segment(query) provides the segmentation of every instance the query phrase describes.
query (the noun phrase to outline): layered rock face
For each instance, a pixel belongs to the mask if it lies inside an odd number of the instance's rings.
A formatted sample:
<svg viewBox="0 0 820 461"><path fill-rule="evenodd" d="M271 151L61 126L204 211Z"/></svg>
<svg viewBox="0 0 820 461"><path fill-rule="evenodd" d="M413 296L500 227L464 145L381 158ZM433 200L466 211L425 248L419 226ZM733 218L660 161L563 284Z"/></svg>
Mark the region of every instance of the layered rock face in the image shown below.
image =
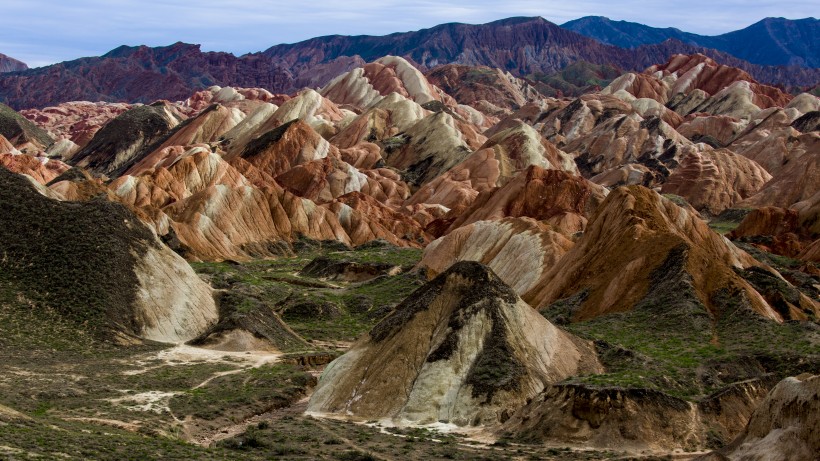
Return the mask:
<svg viewBox="0 0 820 461"><path fill-rule="evenodd" d="M19 113L54 135L59 141L70 142L77 146L73 149L78 150L86 145L102 127L119 115L131 108L131 104L78 101L73 101L42 109L27 109ZM61 154L64 159L70 158L70 155Z"/></svg>
<svg viewBox="0 0 820 461"><path fill-rule="evenodd" d="M706 151L690 153L681 159L681 163L670 176L661 188L662 193L683 196L697 210L716 215L758 192L772 177L769 173L754 161L725 150L704 150Z"/></svg>
<svg viewBox="0 0 820 461"><path fill-rule="evenodd" d="M808 261L818 262L819 257L817 240L820 235L820 192L809 199L795 204L790 208L764 207L753 209L729 235L729 239L750 241L756 245L770 252Z"/></svg>
<svg viewBox="0 0 820 461"><path fill-rule="evenodd" d="M88 325L102 335L118 341L131 342L139 338L175 343L193 339L217 320L217 311L209 286L200 280L184 260L161 243L151 231L121 205L102 202L86 203L64 203L42 196L23 178L0 168L0 203L3 235L0 247L7 257L2 260L2 281L11 284L43 307L54 309L70 320ZM44 283L50 287L47 292L40 291L37 286Z"/></svg>
<svg viewBox="0 0 820 461"><path fill-rule="evenodd" d="M35 157L21 154L14 149L0 154L0 164L10 171L32 177L36 181L41 184L45 184L55 179L60 175L70 169L70 166L58 160L53 160L46 157ZM1 153L3 148L0 148Z"/></svg>
<svg viewBox="0 0 820 461"><path fill-rule="evenodd" d="M427 246L419 266L424 267L430 276L441 273L458 261L477 261L488 266L519 295L532 290L545 271L555 265L574 243L562 234L554 231L550 226L531 218L506 218L496 221L479 221L458 228Z"/></svg>
<svg viewBox="0 0 820 461"><path fill-rule="evenodd" d="M178 233L189 258L244 258L275 254L281 244L302 235L357 245L378 237L402 246L418 246L474 222L526 216L547 223L566 237L582 231L609 188L636 183L682 197L706 216L714 216L728 208L774 206L786 209L810 198L818 189L813 169L799 166L813 160L818 135L812 114L820 108L817 97L804 94L787 103L773 88L754 87L775 106L763 110L757 95L737 103L718 95L739 83L754 83L749 75L698 55L676 56L650 73L624 75L602 91L571 100L544 99L506 73L453 66L434 72L448 88L478 72L499 98L525 103L509 116L484 104L462 105L401 57L386 57L340 75L319 92L308 90L289 96L251 88L211 87L177 103L160 102L149 106L87 105L80 103L25 113L61 139L46 149L52 137L11 112L4 164L45 184L67 169L56 157L115 179L108 186L114 193L63 181L58 190L73 198L104 195L126 203L161 234ZM744 116L675 113L711 100L727 104L728 114L738 108ZM798 244L776 244L768 248L791 248L789 255L813 254L811 235L803 233ZM22 148L39 159L14 156Z"/></svg>
<svg viewBox="0 0 820 461"><path fill-rule="evenodd" d="M480 220L493 220L508 217L530 217L551 225L558 231L568 235L581 231L585 228L588 216L606 196L608 191L577 176L559 170L545 170L536 166L531 166L519 174L504 186L488 190L479 196L466 208L455 208L441 219L439 223L433 223L441 229L430 229L435 233L440 235Z"/></svg>
<svg viewBox="0 0 820 461"><path fill-rule="evenodd" d="M738 84L757 84L743 71L722 66L704 56L677 56L645 73L623 75L604 90L569 101L541 97L522 82L501 71L452 66L433 72L448 89L473 76L493 89L495 97L524 104L513 113L493 109L496 103L463 105L432 83L406 59L389 56L343 73L318 92L309 89L293 95L278 95L255 88L210 87L179 102L132 107L100 104L87 107L80 103L26 113L61 140L48 147L51 136L9 112L7 154L19 154L22 147L40 159L6 156L3 163L46 184L64 171L66 166L46 155L115 179L108 186L114 193L63 182L58 189L72 198L104 195L127 204L161 234L177 233L190 258L246 258L271 254L300 234L357 245L378 237L402 246L419 246L473 222L525 216L547 223L567 238L582 231L609 188L636 183L682 197L707 217L732 207L793 206L810 198L818 189L814 169L798 167L813 160L818 131L811 114L820 108L817 97L805 94L788 101L774 88L759 86L738 101L720 95ZM711 101L726 105L714 115L689 111ZM802 235L790 255L800 255L814 242Z"/></svg>
<svg viewBox="0 0 820 461"><path fill-rule="evenodd" d="M488 268L478 263L462 262L455 265L413 294L377 325L347 353L327 367L308 406L308 412L349 414L362 418L387 418L402 423L429 423L441 421L461 425L493 425L505 420L518 408L547 385L570 375L601 370L589 345L556 328L528 306Z"/></svg>

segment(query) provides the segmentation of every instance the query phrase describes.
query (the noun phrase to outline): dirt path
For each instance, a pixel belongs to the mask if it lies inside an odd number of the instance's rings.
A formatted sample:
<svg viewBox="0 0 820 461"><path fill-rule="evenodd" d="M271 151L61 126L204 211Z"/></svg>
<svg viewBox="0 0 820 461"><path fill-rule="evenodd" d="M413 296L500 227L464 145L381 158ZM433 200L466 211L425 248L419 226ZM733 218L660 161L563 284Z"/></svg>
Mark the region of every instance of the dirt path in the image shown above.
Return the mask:
<svg viewBox="0 0 820 461"><path fill-rule="evenodd" d="M313 422L324 432L331 437L339 440L352 449L363 452L374 458L386 461L391 461L394 459L370 450L347 438L342 436L337 432L328 427L320 418L313 417Z"/></svg>
<svg viewBox="0 0 820 461"><path fill-rule="evenodd" d="M207 433L201 433L189 442L204 446L211 446L217 442L243 434L249 427L255 426L263 422L273 422L281 419L287 416L296 417L301 415L305 412L310 396L308 395L292 405L264 413L256 415L241 422L216 429Z"/></svg>

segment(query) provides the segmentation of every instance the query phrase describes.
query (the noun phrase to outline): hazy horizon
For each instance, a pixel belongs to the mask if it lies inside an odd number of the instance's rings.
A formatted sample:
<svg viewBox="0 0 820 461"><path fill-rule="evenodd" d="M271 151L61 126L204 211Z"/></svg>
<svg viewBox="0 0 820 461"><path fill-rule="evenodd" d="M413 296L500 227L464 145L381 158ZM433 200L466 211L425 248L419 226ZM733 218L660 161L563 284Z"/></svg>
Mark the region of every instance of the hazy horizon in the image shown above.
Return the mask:
<svg viewBox="0 0 820 461"><path fill-rule="evenodd" d="M340 4L322 0L310 6L277 0L202 0L195 7L182 0L157 1L153 0L78 0L69 4L40 0L10 0L4 11L7 20L0 38L0 52L35 67L91 56L99 56L121 45L165 46L178 42L201 44L203 51L222 51L240 55L260 51L281 43L293 43L323 35L379 35L423 29L450 22L477 24L518 16L540 16L557 24L587 16L602 16L664 28L671 27L704 35L718 35L747 27L767 17L806 18L816 14L816 2L799 0L786 5L768 1L712 1L694 0L680 5L666 2L625 0L617 4L596 0L584 0L570 4L566 2L525 0L499 3L484 0L473 2L451 1L421 1L410 4L393 0L384 0L375 5L361 0L350 0Z"/></svg>

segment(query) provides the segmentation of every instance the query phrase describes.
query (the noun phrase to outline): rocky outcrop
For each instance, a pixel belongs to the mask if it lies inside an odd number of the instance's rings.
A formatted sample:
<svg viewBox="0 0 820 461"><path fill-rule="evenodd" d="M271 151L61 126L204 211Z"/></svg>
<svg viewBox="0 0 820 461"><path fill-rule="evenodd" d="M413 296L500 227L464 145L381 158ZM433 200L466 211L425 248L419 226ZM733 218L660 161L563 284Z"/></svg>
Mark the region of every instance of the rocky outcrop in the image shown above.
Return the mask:
<svg viewBox="0 0 820 461"><path fill-rule="evenodd" d="M400 424L444 422L459 425L495 425L502 422L547 385L570 375L601 370L589 345L556 328L528 306L490 270L479 263L460 262L414 293L378 324L349 351L326 368L308 406L308 412L346 414L361 418L387 418Z"/></svg>
<svg viewBox="0 0 820 461"><path fill-rule="evenodd" d="M397 93L391 93L370 106L361 114L354 119L330 140L341 148L352 148L364 142L380 142L386 150L392 150L398 142L404 139L395 137L410 128L430 113L413 101Z"/></svg>
<svg viewBox="0 0 820 461"><path fill-rule="evenodd" d="M413 217L399 210L395 210L372 197L359 192L351 192L324 206L335 215L349 237L352 244L357 246L378 239L384 240L396 246L408 247L421 247L428 243L431 239L419 222Z"/></svg>
<svg viewBox="0 0 820 461"><path fill-rule="evenodd" d="M812 150L799 157L799 161L790 161L780 170L754 195L740 202L738 206L769 206L788 207L798 202L808 200L820 190L820 151ZM811 144L815 147L820 145L820 133L814 133L816 140Z"/></svg>
<svg viewBox="0 0 820 461"><path fill-rule="evenodd" d="M400 57L388 55L336 78L321 90L322 95L338 104L348 104L361 107L368 107L376 103L389 94L396 93L419 104L423 104L434 101L442 101L443 97L449 98L437 88L430 84L423 74L405 59Z"/></svg>
<svg viewBox="0 0 820 461"><path fill-rule="evenodd" d="M702 142L716 148L720 148L728 145L733 142L738 135L743 131L749 123L732 117L726 116L704 116L700 113L695 115L687 116L682 124L676 128L678 132L690 140L697 143Z"/></svg>
<svg viewBox="0 0 820 461"><path fill-rule="evenodd" d="M791 208L767 207L756 208L749 212L743 220L727 237L734 240L738 239L749 242L771 253L818 262L820 255L816 250L818 237L820 237L820 193L816 193L813 197L805 201L799 202Z"/></svg>
<svg viewBox="0 0 820 461"><path fill-rule="evenodd" d="M240 260L281 254L281 243L292 240L300 235L316 240L335 240L350 245L350 240L335 215L308 200L300 198L279 188L271 187L260 189L249 185L238 187L215 185L204 189L185 200L174 203L163 209L172 221L171 225L179 239L186 247L189 257L207 259L235 259Z"/></svg>
<svg viewBox="0 0 820 461"><path fill-rule="evenodd" d="M216 293L219 309L219 321L199 336L191 340L188 344L209 349L224 351L279 351L284 352L307 349L307 342L292 330L274 311L272 307L264 301L262 296L251 288L237 285Z"/></svg>
<svg viewBox="0 0 820 461"><path fill-rule="evenodd" d="M438 112L423 119L405 132L403 136L402 145L392 152L386 153L385 160L387 165L401 170L403 179L411 184L421 185L434 179L450 169L468 156L471 150L458 126L455 117L445 112Z"/></svg>
<svg viewBox="0 0 820 461"><path fill-rule="evenodd" d="M173 129L163 136L155 143L148 145L146 149L140 153L140 158L136 158L124 170L128 174L136 174L144 170L157 167L163 163L169 164L175 160L174 152L185 150L190 146L203 145L210 149L214 149L211 143L215 143L226 133L236 126L246 116L241 110L218 104L213 104L194 117L189 118L178 124L174 124Z"/></svg>
<svg viewBox="0 0 820 461"><path fill-rule="evenodd" d="M39 183L44 185L53 180L71 167L58 160L53 160L46 157L35 157L23 154L1 153L3 149L0 149L0 165L15 173L28 175Z"/></svg>
<svg viewBox="0 0 820 461"><path fill-rule="evenodd" d="M83 324L102 336L116 341L131 342L141 338L165 342L180 342L196 337L217 320L217 310L209 287L197 277L187 262L161 243L151 231L121 205L102 201L83 203L62 203L45 197L35 191L25 179L0 167L0 213L1 251L7 256L0 261L0 278L27 296L42 308L51 308L62 314L67 320ZM50 287L47 291L38 289L44 283Z"/></svg>
<svg viewBox="0 0 820 461"><path fill-rule="evenodd" d="M679 448L695 449L701 443L695 407L689 402L653 390L608 388L602 389L589 388L581 385L555 385L540 394L504 425L504 433L512 437L532 442L568 443L599 448L658 451Z"/></svg>
<svg viewBox="0 0 820 461"><path fill-rule="evenodd" d="M260 171L272 177L288 172L294 167L309 162L326 158L332 152L338 157L338 150L323 138L305 122L299 119L295 119L264 133L247 144L241 152L230 154L224 158L229 161L238 157L246 161Z"/></svg>
<svg viewBox="0 0 820 461"><path fill-rule="evenodd" d="M516 119L509 119L496 126L496 132L481 147L456 166L420 188L407 203L414 204L422 203L439 204L452 209L463 209L469 206L478 194L506 184L520 172L533 164L540 168L562 170L577 174L577 169L572 159L549 142L530 126Z"/></svg>
<svg viewBox="0 0 820 461"><path fill-rule="evenodd" d="M88 144L97 132L110 121L132 107L128 104L79 101L61 103L57 106L40 109L30 109L19 111L25 117L54 135L57 139L69 140L81 148ZM64 160L69 160L70 156L63 156Z"/></svg>
<svg viewBox="0 0 820 461"><path fill-rule="evenodd" d="M401 267L386 263L363 263L344 260L335 260L325 257L320 257L313 260L300 271L300 275L326 279L337 281L354 282L360 282L370 280L382 276L393 276L401 273Z"/></svg>
<svg viewBox="0 0 820 461"><path fill-rule="evenodd" d="M724 450L718 452L723 459L737 460L754 459L763 459L775 461L809 461L815 459L820 449L820 441L816 436L820 428L820 376L803 375L787 378L776 385L753 413L743 433Z"/></svg>
<svg viewBox="0 0 820 461"><path fill-rule="evenodd" d="M551 386L536 397L504 424L500 432L504 436L533 443L567 444L604 449L666 453L674 450L695 451L715 443L728 435L729 440L742 429L772 384L759 380L752 380L734 384L695 403L671 396L657 390L636 388L601 387L570 383Z"/></svg>
<svg viewBox="0 0 820 461"><path fill-rule="evenodd" d="M551 112L543 118L541 131L547 139L563 151L573 156L582 175L588 178L629 163L639 163L653 171L654 183L663 182L685 152L692 149L692 143L681 135L659 115L645 112L646 118L631 103L612 95L590 94L577 99L565 107Z"/></svg>
<svg viewBox="0 0 820 461"><path fill-rule="evenodd" d="M791 100L791 96L773 87L759 84L751 75L736 67L719 64L714 60L701 54L693 55L676 55L672 57L664 64L649 67L645 72L649 74L657 73L664 76L672 74L678 75L671 89L672 97L676 94L687 94L693 90L701 90L711 96L716 96L723 90L743 82L745 86L752 94L751 103L762 109L777 106L783 107Z"/></svg>
<svg viewBox="0 0 820 461"><path fill-rule="evenodd" d="M383 203L396 206L401 205L410 194L409 188L394 171L384 168L373 170L360 170L334 156L329 156L320 160L316 160L295 166L284 173L275 177L277 183L299 196L307 198L319 204L327 203L343 195L353 192L361 192L371 196Z"/></svg>

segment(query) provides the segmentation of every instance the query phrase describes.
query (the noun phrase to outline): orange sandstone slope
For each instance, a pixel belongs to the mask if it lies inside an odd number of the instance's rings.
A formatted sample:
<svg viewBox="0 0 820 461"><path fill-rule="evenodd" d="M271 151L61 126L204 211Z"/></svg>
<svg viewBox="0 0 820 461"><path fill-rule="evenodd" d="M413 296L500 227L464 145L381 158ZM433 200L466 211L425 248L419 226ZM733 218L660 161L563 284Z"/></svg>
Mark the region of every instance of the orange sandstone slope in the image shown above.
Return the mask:
<svg viewBox="0 0 820 461"><path fill-rule="evenodd" d="M639 185L616 188L599 207L582 237L560 262L545 273L535 288L524 294L523 298L534 306L544 310L560 299L574 320L581 321L612 313L628 311L643 303L672 296L671 303L685 300L703 306L713 319L725 314L723 300L729 297L764 317L777 321L806 318L806 312L818 314L818 304L801 294L797 303L768 302L741 274L751 271L760 276L782 280L779 274L764 266L717 234L692 213L654 192Z"/></svg>
<svg viewBox="0 0 820 461"><path fill-rule="evenodd" d="M603 200L607 192L605 188L596 185L578 176L559 170L547 170L537 166L530 166L502 187L491 189L479 195L471 205L465 209L454 209L438 221L431 224L429 231L435 235L443 235L465 225L484 220L495 220L507 217L530 217L551 225L556 230L567 235L584 230L589 215Z"/></svg>
<svg viewBox="0 0 820 461"><path fill-rule="evenodd" d="M758 192L773 177L755 161L723 149L718 150L706 149L700 152L692 152L683 157L679 166L675 169L661 188L662 193L683 196L696 210L716 215Z"/></svg>

